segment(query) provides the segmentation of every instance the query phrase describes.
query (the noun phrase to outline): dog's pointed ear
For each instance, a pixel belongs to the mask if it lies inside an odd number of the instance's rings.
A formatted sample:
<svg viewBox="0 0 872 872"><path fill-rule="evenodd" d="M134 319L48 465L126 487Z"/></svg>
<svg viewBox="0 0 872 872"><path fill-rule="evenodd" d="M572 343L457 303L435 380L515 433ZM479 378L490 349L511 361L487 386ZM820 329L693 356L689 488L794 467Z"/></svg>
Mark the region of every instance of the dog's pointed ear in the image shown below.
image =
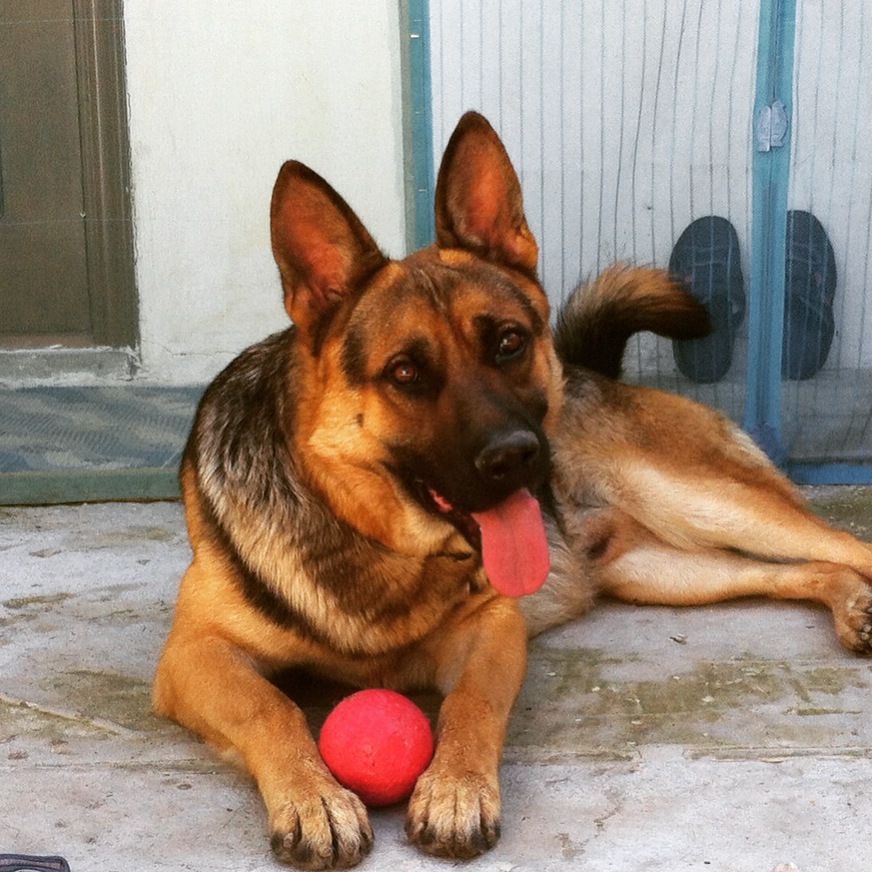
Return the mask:
<svg viewBox="0 0 872 872"><path fill-rule="evenodd" d="M436 243L439 247L467 249L491 261L535 274L538 256L538 247L525 219L519 180L501 140L486 119L476 112L467 112L460 120L447 145L438 176L435 198Z"/></svg>
<svg viewBox="0 0 872 872"><path fill-rule="evenodd" d="M286 311L301 331L311 342L342 302L387 261L362 223L349 206L323 178L302 163L290 160L282 166L273 190L271 205L271 236L273 253L281 275Z"/></svg>

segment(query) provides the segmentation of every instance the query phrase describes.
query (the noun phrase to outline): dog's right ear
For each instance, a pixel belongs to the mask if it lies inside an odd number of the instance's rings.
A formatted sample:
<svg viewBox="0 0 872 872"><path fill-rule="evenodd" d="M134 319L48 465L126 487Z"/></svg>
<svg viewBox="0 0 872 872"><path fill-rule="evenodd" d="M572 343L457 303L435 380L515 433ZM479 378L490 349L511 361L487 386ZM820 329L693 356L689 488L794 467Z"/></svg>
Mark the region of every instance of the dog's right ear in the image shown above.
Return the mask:
<svg viewBox="0 0 872 872"><path fill-rule="evenodd" d="M281 275L286 311L308 341L313 342L342 302L387 261L369 233L350 207L323 178L300 162L288 161L281 168L273 190L271 205L271 236L273 253Z"/></svg>

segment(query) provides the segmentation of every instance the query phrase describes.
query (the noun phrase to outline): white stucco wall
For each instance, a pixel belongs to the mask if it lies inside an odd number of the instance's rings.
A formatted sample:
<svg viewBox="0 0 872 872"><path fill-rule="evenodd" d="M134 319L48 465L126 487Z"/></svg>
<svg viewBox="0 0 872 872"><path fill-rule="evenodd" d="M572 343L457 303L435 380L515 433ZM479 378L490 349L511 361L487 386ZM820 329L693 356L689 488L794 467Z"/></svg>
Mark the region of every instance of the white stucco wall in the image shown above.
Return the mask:
<svg viewBox="0 0 872 872"><path fill-rule="evenodd" d="M268 215L270 192L280 164L287 158L301 159L329 180L352 205L388 254L401 255L404 244L400 36L397 0L247 0L246 4L211 0L125 0L125 18L137 280L139 300L142 367L138 378L167 383L201 382L207 380L244 346L287 324L269 244Z"/></svg>

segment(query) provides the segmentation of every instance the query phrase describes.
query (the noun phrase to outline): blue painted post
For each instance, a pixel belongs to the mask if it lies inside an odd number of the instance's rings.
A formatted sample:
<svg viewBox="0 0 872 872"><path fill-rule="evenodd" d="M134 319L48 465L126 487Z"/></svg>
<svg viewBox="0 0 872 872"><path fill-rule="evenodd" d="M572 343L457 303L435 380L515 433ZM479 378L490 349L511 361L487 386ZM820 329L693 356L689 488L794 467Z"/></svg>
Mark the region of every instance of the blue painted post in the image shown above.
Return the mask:
<svg viewBox="0 0 872 872"><path fill-rule="evenodd" d="M751 266L749 304L749 340L744 427L776 463L783 464L785 460L781 429L781 366L785 280L786 221L789 175L796 0L761 0L753 142L752 187Z"/></svg>
<svg viewBox="0 0 872 872"><path fill-rule="evenodd" d="M435 188L432 137L432 107L429 16L429 0L408 0L408 43L409 89L411 137L410 150L412 197L410 249L417 249L434 241L433 193Z"/></svg>

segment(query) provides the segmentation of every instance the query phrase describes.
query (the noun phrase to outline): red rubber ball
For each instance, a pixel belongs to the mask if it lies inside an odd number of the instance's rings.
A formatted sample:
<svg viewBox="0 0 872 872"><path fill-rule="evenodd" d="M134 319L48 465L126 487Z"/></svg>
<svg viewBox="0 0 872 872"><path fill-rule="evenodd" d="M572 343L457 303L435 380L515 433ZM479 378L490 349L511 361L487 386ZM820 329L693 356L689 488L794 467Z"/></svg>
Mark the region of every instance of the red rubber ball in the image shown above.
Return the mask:
<svg viewBox="0 0 872 872"><path fill-rule="evenodd" d="M367 806L374 807L390 805L408 798L418 778L432 758L434 743L429 721L422 711L408 698L392 690L370 689L357 692L342 700L329 714L322 727L318 743L322 758L336 779L344 786L356 793Z"/></svg>

